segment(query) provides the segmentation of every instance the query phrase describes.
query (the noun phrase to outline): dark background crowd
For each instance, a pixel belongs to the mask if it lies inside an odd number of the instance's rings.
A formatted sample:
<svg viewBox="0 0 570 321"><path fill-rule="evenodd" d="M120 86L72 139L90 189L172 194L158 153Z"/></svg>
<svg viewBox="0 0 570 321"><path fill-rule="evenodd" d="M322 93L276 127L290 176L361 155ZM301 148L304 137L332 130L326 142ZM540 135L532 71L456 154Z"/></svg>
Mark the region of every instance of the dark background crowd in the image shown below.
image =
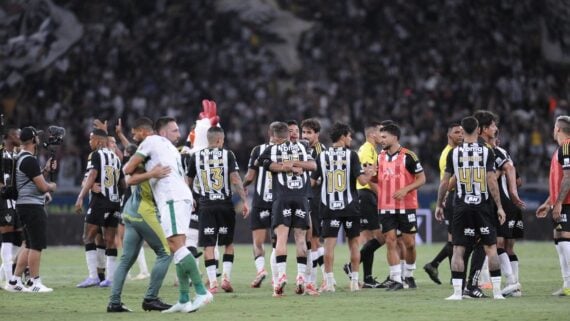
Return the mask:
<svg viewBox="0 0 570 321"><path fill-rule="evenodd" d="M512 155L524 180L529 183L545 184L549 160L556 146L551 137L554 116L568 113L569 85L567 61L545 58L544 40L558 44L563 53L570 46L568 5L561 1L504 0L500 1L438 0L352 0L336 1L314 0L237 1L225 0L124 0L108 1L54 0L55 4L72 12L83 27L83 36L52 64L38 72L24 73L20 82L1 83L0 96L9 123L42 127L54 124L66 127L69 132L59 152L61 170L58 183L64 187L78 186L82 176L85 159L89 150L88 135L94 118L107 119L113 125L119 117L127 127L138 117L176 116L185 135L201 110L201 99L212 99L217 102L222 126L227 132L226 145L236 153L241 167L245 168L251 147L265 141L267 124L273 121L317 117L324 127L321 137L326 143L327 129L336 120L348 122L358 134L354 148L363 141L362 128L370 120L395 119L403 128L402 144L418 153L431 183L437 182L437 159L446 142L446 124L480 109L490 109L500 116L500 142ZM15 20L0 32L0 42L5 44L20 22ZM26 1L13 1L12 5L4 5L3 11L17 13ZM1 77L7 77L7 68L0 68Z"/></svg>

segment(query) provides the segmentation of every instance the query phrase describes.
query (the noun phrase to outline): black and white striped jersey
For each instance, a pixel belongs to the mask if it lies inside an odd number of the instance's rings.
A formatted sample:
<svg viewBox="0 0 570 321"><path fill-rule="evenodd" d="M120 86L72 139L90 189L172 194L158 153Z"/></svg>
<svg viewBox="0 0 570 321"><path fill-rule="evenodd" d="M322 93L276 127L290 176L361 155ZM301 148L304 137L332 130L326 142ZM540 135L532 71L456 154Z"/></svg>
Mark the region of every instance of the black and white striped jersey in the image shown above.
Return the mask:
<svg viewBox="0 0 570 321"><path fill-rule="evenodd" d="M493 151L486 144L479 143L463 143L453 149L448 155L446 166L446 172L455 175L457 179L457 199L466 204L477 205L481 204L490 199L490 195L487 182L486 173L495 171L495 157Z"/></svg>
<svg viewBox="0 0 570 321"><path fill-rule="evenodd" d="M319 142L313 146L308 147L308 151L312 158L317 161L321 153L326 150L326 147L321 143ZM313 198L313 201L318 201L320 198L320 184L318 184L313 187L312 188L312 193L311 197Z"/></svg>
<svg viewBox="0 0 570 321"><path fill-rule="evenodd" d="M495 164L496 164L496 168L502 170L504 165L509 161L512 161L511 157L506 150L501 147L496 146L494 149L496 159ZM504 170L498 178L498 183L501 196L510 199L508 188L506 173L505 174Z"/></svg>
<svg viewBox="0 0 570 321"><path fill-rule="evenodd" d="M253 148L251 152L248 164L248 168L256 171L257 173L255 181L255 189L252 203L252 207L261 208L271 208L273 200L272 185L272 173L259 164L257 161L258 157L272 144L261 144Z"/></svg>
<svg viewBox="0 0 570 321"><path fill-rule="evenodd" d="M88 173L92 169L97 170L97 177L95 182L100 184L101 188L101 193L93 193L92 198L92 202L96 202L104 199L113 203L119 203L121 198L120 181L122 177L121 162L118 156L114 152L107 148L101 148L91 153L88 160L87 169Z"/></svg>
<svg viewBox="0 0 570 321"><path fill-rule="evenodd" d="M232 193L231 191L230 174L240 170L233 152L222 148L206 148L194 153L190 158L187 175L195 181L198 181L196 192L200 195L200 206L206 206L213 203L211 202L227 201L231 202Z"/></svg>
<svg viewBox="0 0 570 321"><path fill-rule="evenodd" d="M292 173L276 172L272 173L272 188L274 200L283 196L295 196L308 197L310 194L309 172L305 171L300 175L296 175ZM270 165L275 162L300 161L308 161L313 160L304 145L299 143L293 143L289 141L278 145L272 145L265 149L258 159L258 163L268 170Z"/></svg>
<svg viewBox="0 0 570 321"><path fill-rule="evenodd" d="M16 164L15 160L17 154L4 150L3 152L2 163L3 161L2 168L3 171L1 179L2 184L9 186L16 186L16 182L11 180L15 179L15 168ZM16 201L15 199L5 199L0 196L0 210L8 208L9 209L15 209Z"/></svg>
<svg viewBox="0 0 570 321"><path fill-rule="evenodd" d="M356 188L356 179L363 173L358 154L344 147L330 147L318 155L317 164L317 170L312 173L312 179L316 180L322 177L322 182L319 195L320 195L321 202L324 206L333 211L346 209L352 206L354 202L358 202L358 196Z"/></svg>

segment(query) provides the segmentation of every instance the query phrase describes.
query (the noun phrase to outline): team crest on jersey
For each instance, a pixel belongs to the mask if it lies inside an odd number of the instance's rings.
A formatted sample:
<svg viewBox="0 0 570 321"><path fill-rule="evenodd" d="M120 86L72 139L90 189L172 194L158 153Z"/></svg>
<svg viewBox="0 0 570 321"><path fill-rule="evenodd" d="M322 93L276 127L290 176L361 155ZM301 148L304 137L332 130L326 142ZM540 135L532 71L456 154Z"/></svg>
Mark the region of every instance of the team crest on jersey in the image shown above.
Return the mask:
<svg viewBox="0 0 570 321"><path fill-rule="evenodd" d="M215 228L213 227L207 227L205 228L204 229L204 235L214 235L215 233Z"/></svg>
<svg viewBox="0 0 570 321"><path fill-rule="evenodd" d="M228 227L224 226L220 227L219 228L219 234L228 234Z"/></svg>
<svg viewBox="0 0 570 321"><path fill-rule="evenodd" d="M259 214L259 215L261 219L266 218L270 216L270 211L268 210L264 210L263 212L262 210Z"/></svg>
<svg viewBox="0 0 570 321"><path fill-rule="evenodd" d="M517 228L522 230L523 228L524 230L524 224L522 220L521 221L517 221L516 226Z"/></svg>
<svg viewBox="0 0 570 321"><path fill-rule="evenodd" d="M467 236L475 236L475 229L467 228L465 228L464 231L464 235Z"/></svg>
<svg viewBox="0 0 570 321"><path fill-rule="evenodd" d="M292 210L290 209L284 209L283 212L282 211L284 217L290 217L292 214Z"/></svg>
<svg viewBox="0 0 570 321"><path fill-rule="evenodd" d="M336 220L331 220L330 223L330 227L334 227L336 228L340 227L340 221Z"/></svg>
<svg viewBox="0 0 570 321"><path fill-rule="evenodd" d="M408 222L415 222L416 220L416 215L414 214L408 214Z"/></svg>
<svg viewBox="0 0 570 321"><path fill-rule="evenodd" d="M4 218L4 220L8 223L10 223L12 219L13 218L9 215L6 215Z"/></svg>
<svg viewBox="0 0 570 321"><path fill-rule="evenodd" d="M306 211L300 210L302 209L297 209L295 213L295 216L302 218L305 218L306 214Z"/></svg>

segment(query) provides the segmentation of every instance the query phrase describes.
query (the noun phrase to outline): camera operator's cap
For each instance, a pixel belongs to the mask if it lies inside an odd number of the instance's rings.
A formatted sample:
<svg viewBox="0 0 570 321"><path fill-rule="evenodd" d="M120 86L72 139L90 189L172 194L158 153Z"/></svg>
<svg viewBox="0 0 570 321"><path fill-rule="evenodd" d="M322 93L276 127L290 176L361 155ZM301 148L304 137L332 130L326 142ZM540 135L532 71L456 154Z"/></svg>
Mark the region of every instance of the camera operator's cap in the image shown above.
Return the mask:
<svg viewBox="0 0 570 321"><path fill-rule="evenodd" d="M20 138L21 141L24 142L34 139L36 137L40 134L41 134L41 131L36 130L34 127L30 126L29 126L21 129Z"/></svg>

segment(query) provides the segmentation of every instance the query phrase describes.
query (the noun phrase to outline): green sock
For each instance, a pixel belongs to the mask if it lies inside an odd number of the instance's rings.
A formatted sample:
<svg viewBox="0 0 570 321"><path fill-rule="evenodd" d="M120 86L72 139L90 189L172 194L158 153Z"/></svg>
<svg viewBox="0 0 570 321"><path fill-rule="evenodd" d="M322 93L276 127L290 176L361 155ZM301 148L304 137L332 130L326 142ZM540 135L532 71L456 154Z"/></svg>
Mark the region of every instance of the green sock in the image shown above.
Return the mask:
<svg viewBox="0 0 570 321"><path fill-rule="evenodd" d="M186 274L186 277L190 277L197 294L202 295L206 294L206 289L202 281L200 273L195 259L192 254L188 254L184 259L179 262L179 265L183 267Z"/></svg>
<svg viewBox="0 0 570 321"><path fill-rule="evenodd" d="M184 270L184 266L183 268L182 263L181 261L180 263L175 265L176 267L176 271L179 283L179 302L181 303L185 303L189 302L189 284L188 277Z"/></svg>

